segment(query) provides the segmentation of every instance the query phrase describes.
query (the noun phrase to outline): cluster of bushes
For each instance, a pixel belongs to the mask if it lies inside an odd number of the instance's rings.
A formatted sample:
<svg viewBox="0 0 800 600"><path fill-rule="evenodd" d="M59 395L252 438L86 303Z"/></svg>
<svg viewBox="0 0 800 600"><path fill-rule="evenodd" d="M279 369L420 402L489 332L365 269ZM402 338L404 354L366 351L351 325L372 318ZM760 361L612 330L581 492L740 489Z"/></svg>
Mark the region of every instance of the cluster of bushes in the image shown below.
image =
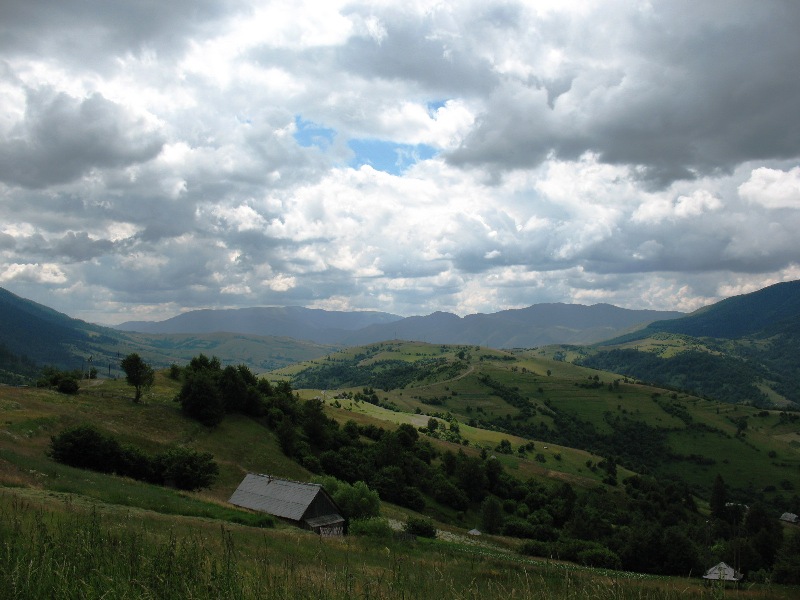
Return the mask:
<svg viewBox="0 0 800 600"><path fill-rule="evenodd" d="M218 357L209 358L202 354L191 359L188 365L182 369L173 365L170 371L170 377L183 380L181 390L175 399L181 404L182 411L188 416L210 427L218 425L227 413L241 413L255 417L265 416L271 408L277 407L279 418L283 411L283 406L293 401L291 387L288 383L280 383L273 388L267 380L257 378L246 365L222 367Z"/></svg>
<svg viewBox="0 0 800 600"><path fill-rule="evenodd" d="M385 518L375 517L357 519L349 522L348 531L350 535L373 538L379 540L388 540L394 538L394 531Z"/></svg>
<svg viewBox="0 0 800 600"><path fill-rule="evenodd" d="M81 425L66 430L51 438L50 455L55 461L75 467L105 473L112 473L151 483L162 485L167 484L183 490L196 490L210 486L218 475L218 467L210 453L199 453L190 449L179 447L170 449L152 456L133 446L124 444L88 425Z"/></svg>
<svg viewBox="0 0 800 600"><path fill-rule="evenodd" d="M68 371L64 371L51 367L45 367L36 383L37 387L41 387L54 388L61 393L68 394L74 394L78 392L79 388L79 381L84 378L84 373L79 369ZM96 369L92 369L90 376L96 377Z"/></svg>
<svg viewBox="0 0 800 600"><path fill-rule="evenodd" d="M362 480L351 484L339 480L331 476L320 476L312 479L313 483L320 483L336 503L342 514L348 521L361 520L377 517L380 513L380 498L377 492L370 489Z"/></svg>
<svg viewBox="0 0 800 600"><path fill-rule="evenodd" d="M410 517L404 525L404 531L409 534L418 537L423 537L433 539L436 537L436 529L431 519Z"/></svg>
<svg viewBox="0 0 800 600"><path fill-rule="evenodd" d="M597 542L578 540L570 540L551 542L536 541L534 540L525 542L520 548L520 552L526 555L555 558L561 560L566 560L587 566L601 568L618 569L622 568L622 562L617 554Z"/></svg>

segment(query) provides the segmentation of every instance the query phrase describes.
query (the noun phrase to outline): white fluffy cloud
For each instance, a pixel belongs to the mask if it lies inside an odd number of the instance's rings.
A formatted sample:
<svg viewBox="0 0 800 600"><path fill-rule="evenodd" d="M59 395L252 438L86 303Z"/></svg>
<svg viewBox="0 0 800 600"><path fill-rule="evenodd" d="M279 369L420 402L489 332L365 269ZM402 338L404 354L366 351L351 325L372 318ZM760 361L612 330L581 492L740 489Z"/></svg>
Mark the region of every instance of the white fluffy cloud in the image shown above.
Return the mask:
<svg viewBox="0 0 800 600"><path fill-rule="evenodd" d="M719 4L578 1L570 2L286 2L279 0L176 2L155 6L132 2L11 2L0 8L0 276L4 287L79 317L109 323L135 318L163 318L188 308L294 304L341 309L369 308L411 315L447 309L461 314L548 302L606 302L631 307L691 310L731 294L798 277L800 257L794 234L800 227L800 81L793 75L800 50L800 9L792 0Z"/></svg>

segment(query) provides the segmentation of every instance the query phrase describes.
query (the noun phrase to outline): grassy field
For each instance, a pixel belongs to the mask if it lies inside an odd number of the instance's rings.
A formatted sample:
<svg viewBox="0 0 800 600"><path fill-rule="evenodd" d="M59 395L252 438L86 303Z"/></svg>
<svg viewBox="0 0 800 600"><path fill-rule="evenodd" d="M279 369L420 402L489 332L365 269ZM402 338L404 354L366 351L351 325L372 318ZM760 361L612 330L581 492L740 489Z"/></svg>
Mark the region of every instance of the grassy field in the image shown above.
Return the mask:
<svg viewBox="0 0 800 600"><path fill-rule="evenodd" d="M380 359L414 362L434 357L454 361L463 351L464 367L454 378L438 381L416 381L399 388L376 391L383 404L398 409L391 410L365 403L341 402L342 410L328 409L341 423L351 418L360 423L407 423L424 428L430 415L448 413L458 420L462 436L471 446L493 450L502 438L508 439L515 448L531 440L492 430L467 426L471 418L516 417L520 412L480 382L486 375L498 383L515 389L536 410L529 423L553 428L552 407L593 425L601 435L613 432L609 420L619 418L663 431L667 437L667 449L677 457L661 472L676 475L703 489L720 472L729 485L752 492L766 490L767 497L781 492L780 483L790 481L783 491L800 488L800 423L779 421L779 410L762 411L753 407L725 404L636 383L620 376L551 359L554 354L580 351L560 347L511 353L464 346L445 346L417 343L393 342L346 350L330 355L330 361L368 366ZM568 476L589 485L600 477L586 468L586 461L601 458L539 440L532 440L546 459L546 464L504 456L506 466L530 476ZM338 389L300 390L302 397L322 397L329 406L340 392L359 392L360 386ZM325 358L278 371L278 376L289 377L307 368L326 364ZM659 341L675 351L686 343L680 338L665 335ZM737 435L737 419L746 418L748 427ZM562 461L554 460L557 452Z"/></svg>
<svg viewBox="0 0 800 600"><path fill-rule="evenodd" d="M486 536L479 547L463 535L476 522L477 514L433 513L452 524L439 526L456 536L415 542L388 539L353 538L328 540L228 505L226 501L247 471L308 481L312 474L284 456L273 433L251 419L231 414L213 431L184 417L173 399L180 386L160 371L141 405L132 403L133 390L121 380L86 380L75 397L35 388L0 387L0 542L4 555L0 597L291 598L584 598L793 598L797 589L757 586L734 590L705 588L695 579L664 578L582 568L550 560L525 558L513 553L520 541ZM696 453L716 462L704 465L680 460L671 467L678 476L701 486L721 471L728 482L751 490L774 486L776 494L800 487L800 426L777 412L722 404L625 382L610 391L607 386L615 376L525 354L510 358L508 353L421 344L392 344L349 351L351 357L374 362L379 355L410 362L431 357L452 358L465 349L465 368L449 379L419 382L389 391L377 390L380 399L396 409L343 399L334 405L335 394L359 389L300 390L301 398L324 397L327 414L343 424L348 420L390 428L406 423L425 428L432 413L448 412L457 419L464 444L429 438L437 448L474 454L488 448L512 475L549 482L567 481L579 487L599 486L602 475L586 466L603 458L581 450L468 425L470 417L481 414L512 415L518 411L480 382L481 375L515 389L536 408L535 419L552 425L550 405L602 426L606 415L623 415L666 430L671 449L682 454ZM214 453L221 475L211 488L194 494L59 465L46 456L51 436L77 423L87 423L154 454L176 444ZM682 406L700 428L692 428L665 407L664 401ZM411 512L384 503L382 514L401 521ZM509 456L492 451L505 438L516 451ZM532 440L536 449L523 458L515 449ZM604 384L595 388L580 387L597 374ZM737 421L747 416L747 428L737 436ZM429 398L445 398L441 406L424 403ZM620 468L620 479L632 474Z"/></svg>
<svg viewBox="0 0 800 600"><path fill-rule="evenodd" d="M205 518L168 516L151 511L95 502L82 496L25 489L0 489L0 537L4 559L0 565L0 596L11 599L93 598L218 598L331 599L373 598L385 599L444 598L585 599L705 599L729 597L778 600L792 598L796 590L777 586L750 586L736 590L703 586L697 579L666 578L582 568L546 559L527 559L498 549L443 540L408 540L356 538L324 539L298 529L261 530L239 525L223 525Z"/></svg>

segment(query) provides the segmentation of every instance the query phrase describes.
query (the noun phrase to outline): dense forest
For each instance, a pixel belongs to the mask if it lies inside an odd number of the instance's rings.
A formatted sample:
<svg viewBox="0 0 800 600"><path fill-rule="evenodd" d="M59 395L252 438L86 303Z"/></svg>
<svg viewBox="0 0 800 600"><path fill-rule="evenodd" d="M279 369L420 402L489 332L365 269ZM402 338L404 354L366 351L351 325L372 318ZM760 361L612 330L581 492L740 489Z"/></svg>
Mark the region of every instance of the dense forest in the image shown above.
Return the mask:
<svg viewBox="0 0 800 600"><path fill-rule="evenodd" d="M726 355L718 355L696 350L688 350L667 358L663 358L653 353L628 349L613 349L592 354L579 360L576 364L596 369L618 373L653 384L677 390L689 391L693 394L731 403L747 402L757 406L767 406L771 404L768 398L757 386L762 377L762 370L747 361Z"/></svg>

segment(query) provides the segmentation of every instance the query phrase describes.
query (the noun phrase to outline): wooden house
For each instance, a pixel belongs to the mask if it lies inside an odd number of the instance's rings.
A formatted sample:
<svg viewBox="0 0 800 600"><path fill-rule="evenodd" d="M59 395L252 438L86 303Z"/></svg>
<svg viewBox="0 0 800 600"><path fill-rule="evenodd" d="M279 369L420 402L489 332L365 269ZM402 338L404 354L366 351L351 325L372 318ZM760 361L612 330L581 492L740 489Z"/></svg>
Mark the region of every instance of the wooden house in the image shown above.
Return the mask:
<svg viewBox="0 0 800 600"><path fill-rule="evenodd" d="M340 510L329 494L318 484L298 482L276 478L268 475L248 474L230 497L229 502L237 506L270 514L326 536L343 535L345 520L340 514Z"/></svg>

